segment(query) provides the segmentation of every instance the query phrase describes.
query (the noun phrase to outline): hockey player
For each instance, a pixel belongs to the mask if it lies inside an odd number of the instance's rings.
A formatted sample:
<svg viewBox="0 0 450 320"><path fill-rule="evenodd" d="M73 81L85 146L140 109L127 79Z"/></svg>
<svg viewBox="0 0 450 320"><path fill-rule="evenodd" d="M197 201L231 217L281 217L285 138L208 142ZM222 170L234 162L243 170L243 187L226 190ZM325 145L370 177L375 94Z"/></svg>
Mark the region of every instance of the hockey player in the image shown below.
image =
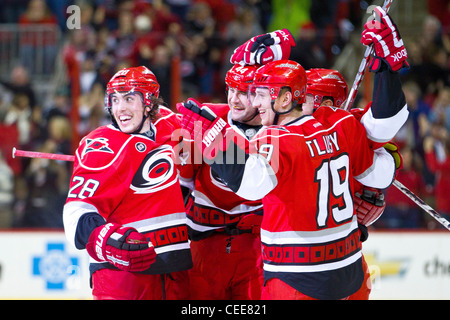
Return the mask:
<svg viewBox="0 0 450 320"><path fill-rule="evenodd" d="M379 104L387 104L391 113L382 115L383 119L374 118L370 104L363 110L353 109L352 112L359 121L364 114L363 122L368 130L368 137L371 141L373 148L384 146L390 150L396 158L397 170L401 165L401 159L396 146L392 142L388 143L404 122L407 116L407 108L405 104L400 81L396 71L406 64L407 54L397 29L394 24L382 9L378 7L375 11L380 17L381 25L376 25L372 22L367 23L362 38L362 42L369 45L375 42L376 48L376 55L371 64L371 71L376 71L376 93L374 108L380 110ZM344 79L340 73L334 70L316 68L307 70L308 81L306 101L303 105L303 114L312 114L313 110L321 106L340 107L347 97L347 86ZM356 188L355 192L354 203L363 239L367 238L367 227L377 220L384 210L385 205L382 192L376 189L365 187L355 181ZM370 275L367 266L363 258L366 278L358 292L350 296L350 299L368 299L370 291ZM236 50L237 54L233 56L231 61L239 62L235 60L251 56L249 45L244 45ZM252 50L256 53L262 51L266 47L271 48L266 39L266 45L254 46ZM327 123L326 111L319 120L323 123ZM390 54L398 58L389 59ZM247 48L247 54L243 54L244 48ZM380 46L384 48L381 54ZM279 45L279 47L286 47L286 45ZM376 116L380 116L380 111Z"/></svg>
<svg viewBox="0 0 450 320"><path fill-rule="evenodd" d="M363 127L353 116L342 110L334 110L333 126L327 128L311 116L302 114L301 107L306 95L306 73L298 63L286 59L269 63L258 69L255 75L253 106L258 108L263 125L269 126L250 141L250 146L240 145L246 152L245 164L224 164L228 151L237 144L226 136L232 132L229 126L204 106L200 111L186 103L178 110L183 113L183 127L191 133L193 141L198 141L197 134L203 137L200 143L204 156L212 161L211 166L227 185L240 196L251 200L263 198L264 212L261 228L262 253L264 265L265 293L272 299L345 299L360 288L364 277L361 259L360 235L352 200L353 178L372 187L385 188L392 182L395 171L394 158L383 149L371 150ZM189 129L190 119L200 119L210 127L205 132Z"/></svg>
<svg viewBox="0 0 450 320"><path fill-rule="evenodd" d="M79 249L86 249L91 259L90 268L93 299L188 299L188 284L187 269L193 267L188 240L185 209L178 179L173 147L179 142L172 139L172 132L180 127L179 118L164 106L159 94L159 85L155 76L148 68L142 66L119 70L107 84L105 99L106 108L110 112L113 123L96 129L81 140L75 155L74 168L69 191L63 214L65 233L69 242Z"/></svg>
<svg viewBox="0 0 450 320"><path fill-rule="evenodd" d="M202 162L193 166L182 166L180 173L180 181L182 185L192 190L188 207L188 231L191 241L191 250L193 258L193 269L189 270L190 282L190 299L241 300L260 299L262 284L262 265L260 245L260 225L262 218L262 201L249 201L238 196L224 184L207 163ZM261 127L258 111L250 105L247 99L248 84L252 84L256 66L243 66L236 64L228 71L225 78L228 104L207 104L212 110L232 127L241 138L248 140L252 138Z"/></svg>

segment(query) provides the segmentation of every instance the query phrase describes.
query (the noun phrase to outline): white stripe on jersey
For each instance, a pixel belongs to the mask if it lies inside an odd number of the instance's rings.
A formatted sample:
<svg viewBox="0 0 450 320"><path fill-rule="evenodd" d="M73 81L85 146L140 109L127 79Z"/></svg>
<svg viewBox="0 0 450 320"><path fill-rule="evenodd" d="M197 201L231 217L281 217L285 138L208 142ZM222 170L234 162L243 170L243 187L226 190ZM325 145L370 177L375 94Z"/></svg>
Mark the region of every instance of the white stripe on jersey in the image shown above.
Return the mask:
<svg viewBox="0 0 450 320"><path fill-rule="evenodd" d="M406 104L397 114L391 117L382 119L377 119L373 117L372 110L371 108L362 116L361 121L365 128L367 133L367 137L371 140L379 143L388 142L393 139L396 133L397 133L407 120L409 112Z"/></svg>
<svg viewBox="0 0 450 320"><path fill-rule="evenodd" d="M97 208L93 205L85 202L79 201L73 201L66 204L63 209L63 223L66 237L70 244L72 244L75 248L75 235L79 219L83 215L87 213L98 212Z"/></svg>
<svg viewBox="0 0 450 320"><path fill-rule="evenodd" d="M345 267L353 263L359 259L362 255L361 251L359 250L352 255L344 259L339 261L326 263L322 263L317 265L301 265L303 266L295 265L276 265L264 264L263 268L265 271L274 272L302 273L305 272L317 272L335 270Z"/></svg>
<svg viewBox="0 0 450 320"><path fill-rule="evenodd" d="M126 227L130 227L135 228L139 232L144 233L164 228L165 229L172 226L185 225L187 220L185 212L178 212L180 213L175 213L157 217L150 218L125 224L123 225Z"/></svg>

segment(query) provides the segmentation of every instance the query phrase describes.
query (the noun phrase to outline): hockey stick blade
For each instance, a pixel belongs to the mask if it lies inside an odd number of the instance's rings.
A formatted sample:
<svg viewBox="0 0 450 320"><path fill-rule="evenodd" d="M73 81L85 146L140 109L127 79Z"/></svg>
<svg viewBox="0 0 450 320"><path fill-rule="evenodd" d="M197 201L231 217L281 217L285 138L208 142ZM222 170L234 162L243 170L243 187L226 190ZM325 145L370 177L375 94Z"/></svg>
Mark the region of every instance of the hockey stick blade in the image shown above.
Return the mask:
<svg viewBox="0 0 450 320"><path fill-rule="evenodd" d="M31 151L26 151L17 149L14 147L12 151L12 156L14 159L17 155L19 157L38 158L42 158L46 159L55 160L69 161L73 162L75 158L73 155L56 154Z"/></svg>
<svg viewBox="0 0 450 320"><path fill-rule="evenodd" d="M420 207L426 212L430 215L448 230L450 230L450 222L441 216L439 213L426 203L420 198L412 192L405 186L397 180L394 180L393 185L399 189L401 191L416 204Z"/></svg>

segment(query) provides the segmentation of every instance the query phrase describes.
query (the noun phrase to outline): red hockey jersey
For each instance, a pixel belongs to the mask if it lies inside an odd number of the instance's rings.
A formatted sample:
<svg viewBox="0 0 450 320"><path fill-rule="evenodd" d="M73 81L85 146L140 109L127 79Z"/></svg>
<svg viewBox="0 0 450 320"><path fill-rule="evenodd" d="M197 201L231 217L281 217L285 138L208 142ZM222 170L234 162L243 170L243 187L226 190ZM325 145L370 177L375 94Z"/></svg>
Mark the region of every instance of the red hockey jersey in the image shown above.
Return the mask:
<svg viewBox="0 0 450 320"><path fill-rule="evenodd" d="M235 194L221 179L211 168L208 164L202 162L191 166L187 165L182 167L180 171L180 183L184 186L192 190L191 197L187 213L189 234L192 240L198 240L206 237L212 232L227 227L236 226L244 216L253 213L258 215L262 215L262 203L260 200L252 201L247 200ZM236 133L242 136L242 139L247 139L240 129L234 126L229 114L229 106L226 104L208 104L207 106L218 116L222 118L229 123ZM189 161L195 163L194 156ZM193 144L190 151L195 152ZM259 219L253 219L252 222Z"/></svg>
<svg viewBox="0 0 450 320"><path fill-rule="evenodd" d="M152 123L150 131L145 134L126 134L110 125L98 128L82 139L77 151L71 183L63 214L65 230L68 240L80 249L85 241L79 240L83 232L89 235L91 230L83 230L89 226L83 226L82 218L86 213L99 215L107 222L112 222L135 228L140 232L145 234L154 246L157 254L156 262L145 272L155 274L186 270L192 266L187 230L185 209L178 177L177 163L175 157L174 148L179 142L172 138L172 133L179 128L179 118L167 108L160 107L158 118ZM100 264L91 259L94 265L90 268L111 267L108 263Z"/></svg>
<svg viewBox="0 0 450 320"><path fill-rule="evenodd" d="M264 212L261 230L265 280L277 277L306 295L321 299L339 299L350 295L359 289L363 280L359 231L353 205L354 178L369 186L385 188L392 182L395 169L392 157L382 148L375 152L370 148L363 126L349 113L339 109L331 109L333 113L326 115L332 126L325 126L311 116L304 116L284 126L271 126L251 140L251 149L258 150L258 154L250 154L244 166L227 167L216 163L210 165L236 193L244 198L251 199L263 198ZM317 117L326 110L319 107Z"/></svg>

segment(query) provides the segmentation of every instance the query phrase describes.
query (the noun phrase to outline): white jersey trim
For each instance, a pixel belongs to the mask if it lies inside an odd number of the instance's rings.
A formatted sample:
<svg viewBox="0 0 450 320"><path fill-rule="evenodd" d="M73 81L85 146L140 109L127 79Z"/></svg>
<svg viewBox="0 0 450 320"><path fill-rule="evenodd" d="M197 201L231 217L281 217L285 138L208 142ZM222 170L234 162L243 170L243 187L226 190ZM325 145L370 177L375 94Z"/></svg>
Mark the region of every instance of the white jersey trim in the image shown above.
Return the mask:
<svg viewBox="0 0 450 320"><path fill-rule="evenodd" d="M167 228L171 226L181 225L185 225L187 220L185 212L179 212L158 217L154 217L142 220L124 224L125 227L131 227L135 228L139 232L144 233L163 228Z"/></svg>
<svg viewBox="0 0 450 320"><path fill-rule="evenodd" d="M329 271L339 269L350 265L355 262L363 256L360 250L347 258L340 261L334 262L324 263L316 265L307 265L303 266L295 265L280 265L264 264L263 268L265 271L274 272L300 273L310 272L314 272Z"/></svg>
<svg viewBox="0 0 450 320"><path fill-rule="evenodd" d="M366 186L371 187L382 189L389 187L392 183L394 179L395 175L395 162L392 156L382 147L381 148L374 150L374 157L372 166L368 168L365 172L359 175L354 177L359 182Z"/></svg>
<svg viewBox="0 0 450 320"><path fill-rule="evenodd" d="M92 212L98 213L97 208L93 205L85 202L79 201L73 201L64 205L63 212L63 223L66 237L70 244L72 244L75 248L75 236L78 223L79 219L86 213L94 213Z"/></svg>
<svg viewBox="0 0 450 320"><path fill-rule="evenodd" d="M251 154L245 163L245 167L240 186L236 193L240 197L250 200L260 200L277 186L278 182L275 173L267 160L264 156L257 154Z"/></svg>
<svg viewBox="0 0 450 320"><path fill-rule="evenodd" d="M391 117L382 119L377 119L373 117L372 109L371 108L362 116L361 121L366 130L368 138L373 141L381 143L388 142L393 139L396 133L397 133L407 120L409 113L406 103L405 106L395 115Z"/></svg>

